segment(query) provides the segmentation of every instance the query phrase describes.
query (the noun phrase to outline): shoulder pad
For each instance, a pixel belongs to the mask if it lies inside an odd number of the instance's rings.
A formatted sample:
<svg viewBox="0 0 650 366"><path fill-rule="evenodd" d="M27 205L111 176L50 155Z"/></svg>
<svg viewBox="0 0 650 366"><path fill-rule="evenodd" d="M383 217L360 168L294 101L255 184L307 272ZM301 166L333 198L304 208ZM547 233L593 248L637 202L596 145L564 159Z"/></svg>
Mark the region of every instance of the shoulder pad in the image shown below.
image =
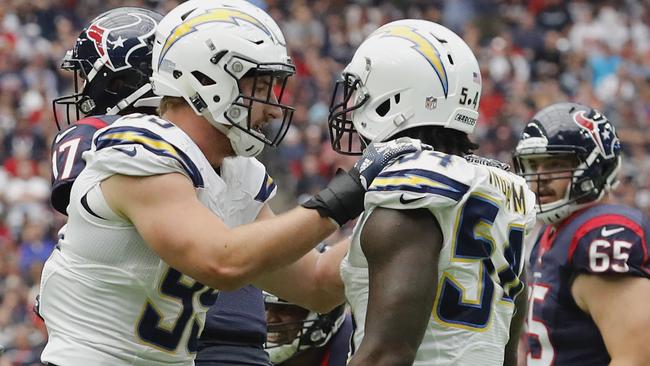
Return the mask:
<svg viewBox="0 0 650 366"><path fill-rule="evenodd" d="M174 125L157 117L134 114L122 118L112 125L97 133L93 142L95 154L92 159L102 161L103 168L113 173L139 176L157 174L162 174L173 171L178 171L188 176L192 181L195 187L204 187L203 179L199 169L193 159L202 156L196 145L192 142L190 138Z"/></svg>
<svg viewBox="0 0 650 366"><path fill-rule="evenodd" d="M102 115L83 118L56 135L51 147L52 161L52 188L50 198L52 206L59 212L66 215L66 209L69 203L69 196L71 187L74 181L85 167L86 163L82 158L82 154L91 148L93 136L96 131L109 125L121 116L107 115Z"/></svg>
<svg viewBox="0 0 650 366"><path fill-rule="evenodd" d="M274 197L277 187L273 179L268 173L264 165L255 158L243 157L231 157L224 160L222 172L224 179L232 182L238 186L256 201L263 203Z"/></svg>
<svg viewBox="0 0 650 366"><path fill-rule="evenodd" d="M573 235L568 255L568 263L574 268L580 271L595 273L628 274L638 276L650 277L650 269L648 265L648 256L647 241L643 223L638 220L615 213L617 214L603 214L590 218L579 226Z"/></svg>
<svg viewBox="0 0 650 366"><path fill-rule="evenodd" d="M418 152L404 156L385 169L373 180L366 194L366 203L394 208L405 208L412 209L420 207L443 206L453 205L461 199L471 187L467 184L473 176L473 170L463 169L469 164L462 158L433 151L418 151ZM461 170L465 170L465 175L458 174Z"/></svg>

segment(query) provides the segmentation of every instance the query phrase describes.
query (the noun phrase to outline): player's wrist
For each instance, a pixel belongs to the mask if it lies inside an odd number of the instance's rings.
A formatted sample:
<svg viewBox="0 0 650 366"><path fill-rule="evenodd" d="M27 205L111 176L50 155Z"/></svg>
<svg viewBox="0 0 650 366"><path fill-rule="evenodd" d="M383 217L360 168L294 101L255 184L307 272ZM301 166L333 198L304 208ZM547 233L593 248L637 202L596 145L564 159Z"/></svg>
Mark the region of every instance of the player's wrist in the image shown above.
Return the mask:
<svg viewBox="0 0 650 366"><path fill-rule="evenodd" d="M358 172L351 171L347 172L339 169L336 175L325 188L309 199L300 205L305 208L317 210L320 216L332 219L338 226L342 226L349 221L357 217L364 209L364 200L365 190L359 179Z"/></svg>

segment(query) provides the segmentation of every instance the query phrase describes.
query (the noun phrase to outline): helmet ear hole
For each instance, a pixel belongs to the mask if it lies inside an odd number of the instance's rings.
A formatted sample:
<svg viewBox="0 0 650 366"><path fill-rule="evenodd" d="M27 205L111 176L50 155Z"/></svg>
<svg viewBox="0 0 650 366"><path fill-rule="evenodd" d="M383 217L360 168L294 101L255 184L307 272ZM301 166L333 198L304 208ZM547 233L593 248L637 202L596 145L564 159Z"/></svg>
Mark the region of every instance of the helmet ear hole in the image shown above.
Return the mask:
<svg viewBox="0 0 650 366"><path fill-rule="evenodd" d="M200 84L204 86L214 85L217 83L213 79L201 72L197 70L191 72L195 79L199 81Z"/></svg>
<svg viewBox="0 0 650 366"><path fill-rule="evenodd" d="M390 108L390 99L391 98L387 99L378 106L375 111L379 116L383 117L389 112Z"/></svg>
<svg viewBox="0 0 650 366"><path fill-rule="evenodd" d="M380 117L384 117L390 111L391 107L391 98L389 97L377 107L376 107L375 111ZM398 93L393 96L396 105L400 103L401 97L400 93Z"/></svg>

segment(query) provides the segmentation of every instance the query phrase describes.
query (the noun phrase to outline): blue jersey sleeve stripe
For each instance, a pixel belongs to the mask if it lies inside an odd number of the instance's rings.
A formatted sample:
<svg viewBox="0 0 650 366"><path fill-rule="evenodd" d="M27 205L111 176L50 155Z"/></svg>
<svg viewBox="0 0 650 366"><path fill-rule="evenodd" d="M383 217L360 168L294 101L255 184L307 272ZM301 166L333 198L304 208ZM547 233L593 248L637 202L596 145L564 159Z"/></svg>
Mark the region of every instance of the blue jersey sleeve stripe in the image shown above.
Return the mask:
<svg viewBox="0 0 650 366"><path fill-rule="evenodd" d="M369 188L369 191L406 191L422 193L432 193L458 201L464 196L469 189L469 186L455 180L439 173L421 169L408 169L404 170L382 172L376 177Z"/></svg>
<svg viewBox="0 0 650 366"><path fill-rule="evenodd" d="M192 181L195 187L204 187L204 182L202 176L199 170L192 160L183 151L167 141L160 136L146 129L122 126L108 129L100 134L95 141L96 149L101 150L113 146L138 144L157 155L173 158L178 161L188 174Z"/></svg>
<svg viewBox="0 0 650 366"><path fill-rule="evenodd" d="M264 180L260 189L258 193L255 197L254 199L257 201L261 202L265 202L276 188L276 184L275 184L273 179L266 172Z"/></svg>

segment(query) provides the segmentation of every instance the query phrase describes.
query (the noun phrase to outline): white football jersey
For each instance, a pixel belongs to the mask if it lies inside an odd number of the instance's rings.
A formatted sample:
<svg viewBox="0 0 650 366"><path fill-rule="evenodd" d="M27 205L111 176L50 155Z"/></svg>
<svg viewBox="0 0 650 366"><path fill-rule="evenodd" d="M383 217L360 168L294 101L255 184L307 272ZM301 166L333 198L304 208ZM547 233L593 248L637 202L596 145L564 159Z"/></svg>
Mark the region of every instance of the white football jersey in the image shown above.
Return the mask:
<svg viewBox="0 0 650 366"><path fill-rule="evenodd" d="M351 306L357 326L353 336L351 352L363 341L369 288L368 263L360 246L360 235L367 219L376 207L404 210L423 208L428 209L436 218L442 231L444 239L438 263L438 283L436 296L428 326L413 365L487 366L503 364L504 349L509 337L509 328L514 309L513 298L523 287L519 279L523 266L523 241L526 230L535 224L534 196L522 178L498 168L469 162L461 157L428 151L403 157L382 171L372 183L365 197L365 210L354 229L351 247L341 266L341 273L344 280L346 296Z"/></svg>
<svg viewBox="0 0 650 366"><path fill-rule="evenodd" d="M159 118L134 114L122 118L94 135L92 149L83 155L88 164L73 184L68 211L69 217L65 231L44 267L41 281L39 310L47 326L49 338L42 356L43 361L66 366L104 365L108 366L131 365L193 365L197 337L202 330L207 309L216 300L216 292L171 268L150 249L131 222L117 215L109 208L101 192L100 182L115 174L146 176L176 172L186 175L193 183L199 200L231 228L254 221L266 200L275 195L275 185L260 162L252 158L233 157L225 159L218 175L194 142L178 127ZM183 215L181 211L169 215Z"/></svg>

